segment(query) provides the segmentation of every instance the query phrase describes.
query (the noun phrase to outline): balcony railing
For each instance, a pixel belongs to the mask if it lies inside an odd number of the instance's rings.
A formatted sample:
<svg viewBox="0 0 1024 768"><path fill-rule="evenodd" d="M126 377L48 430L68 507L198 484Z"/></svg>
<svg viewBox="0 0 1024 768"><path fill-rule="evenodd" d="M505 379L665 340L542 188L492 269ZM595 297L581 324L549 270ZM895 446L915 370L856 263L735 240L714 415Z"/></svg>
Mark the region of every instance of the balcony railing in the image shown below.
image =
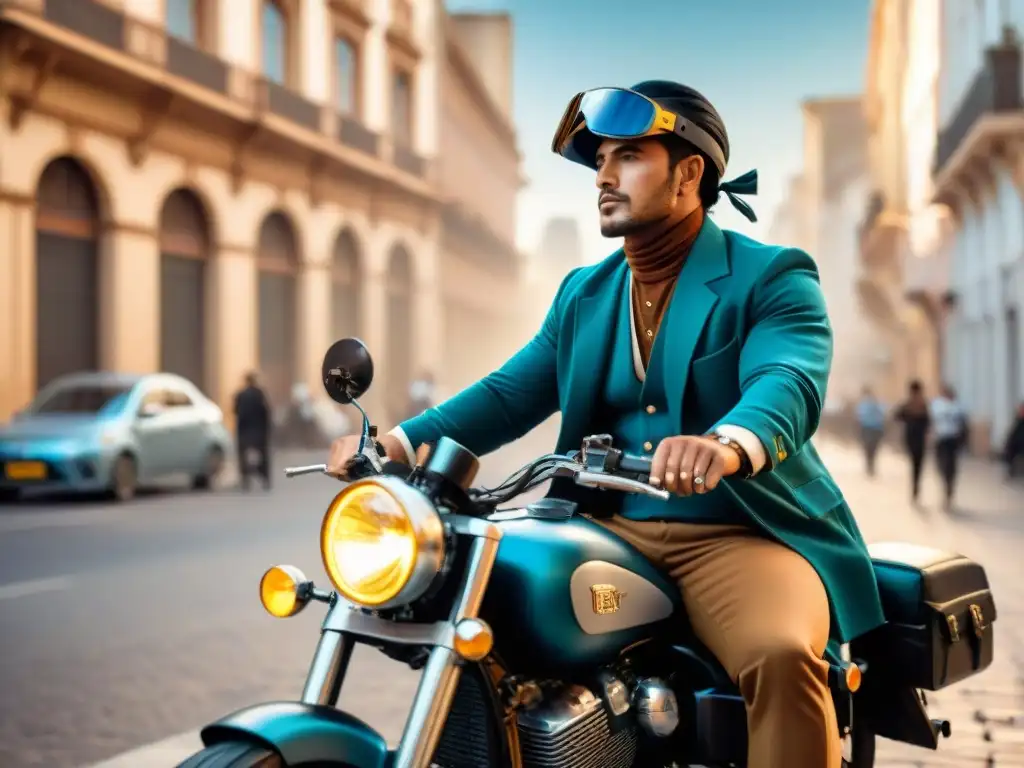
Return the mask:
<svg viewBox="0 0 1024 768"><path fill-rule="evenodd" d="M939 172L949 160L977 122L987 115L1024 109L1024 99L1022 95L1022 60L1020 43L1014 39L1012 33L1005 31L1003 43L985 50L984 63L950 121L938 134L934 166L934 172Z"/></svg>
<svg viewBox="0 0 1024 768"><path fill-rule="evenodd" d="M320 108L315 104L294 91L273 81L263 80L261 102L271 113L296 123L312 131L320 131Z"/></svg>
<svg viewBox="0 0 1024 768"><path fill-rule="evenodd" d="M44 16L46 20L80 34L97 42L113 48L123 48L125 37L125 19L124 15L93 0L47 0L44 6Z"/></svg>
<svg viewBox="0 0 1024 768"><path fill-rule="evenodd" d="M425 163L424 159L408 148L401 145L396 145L394 151L394 157L396 166L406 172L416 176L423 177L425 170Z"/></svg>
<svg viewBox="0 0 1024 768"><path fill-rule="evenodd" d="M222 60L174 37L168 36L166 67L170 73L222 94L228 94L228 67Z"/></svg>
<svg viewBox="0 0 1024 768"><path fill-rule="evenodd" d="M336 137L341 143L372 156L378 156L380 149L380 139L379 135L369 130L357 121L347 117L341 116L338 122Z"/></svg>
<svg viewBox="0 0 1024 768"><path fill-rule="evenodd" d="M478 258L494 265L502 264L506 267L515 267L519 261L519 254L514 244L501 238L486 224L480 215L470 212L461 202L449 201L442 208L442 227L451 235L469 245Z"/></svg>

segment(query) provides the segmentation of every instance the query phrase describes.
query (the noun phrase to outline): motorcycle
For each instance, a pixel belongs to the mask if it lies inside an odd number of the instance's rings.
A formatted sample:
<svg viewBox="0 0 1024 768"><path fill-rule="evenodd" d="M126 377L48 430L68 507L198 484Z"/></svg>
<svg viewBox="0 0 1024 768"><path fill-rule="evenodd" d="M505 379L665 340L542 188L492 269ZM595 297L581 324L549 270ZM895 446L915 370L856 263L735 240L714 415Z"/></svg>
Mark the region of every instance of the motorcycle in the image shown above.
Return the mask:
<svg viewBox="0 0 1024 768"><path fill-rule="evenodd" d="M649 484L650 459L618 451L606 434L587 437L577 453L541 456L492 489L473 488L479 459L458 443L442 437L416 469L387 462L358 399L373 382L373 361L361 341L346 338L332 345L323 362L323 382L333 400L356 405L363 414L362 446L347 468L351 482L329 503L320 532L321 554L334 590L318 588L292 565L271 566L260 582L261 604L273 617L292 617L314 601L329 607L300 700L252 705L207 726L200 732L205 748L178 768L276 768L288 766L367 768L649 768L653 766L743 766L746 761L746 709L734 682L688 629L678 588L631 546L596 523L572 502L549 496L517 509L502 506L553 477L569 478L584 487L668 499L668 493ZM983 567L965 557L907 544L880 544L871 549L887 623L827 654L846 768L871 768L878 735L933 750L952 730L948 721L929 718L925 692L947 687L986 668L992 662L995 606ZM372 645L423 673L399 743L393 751L373 728L335 705L356 643ZM326 471L326 464L286 469L288 477Z"/></svg>

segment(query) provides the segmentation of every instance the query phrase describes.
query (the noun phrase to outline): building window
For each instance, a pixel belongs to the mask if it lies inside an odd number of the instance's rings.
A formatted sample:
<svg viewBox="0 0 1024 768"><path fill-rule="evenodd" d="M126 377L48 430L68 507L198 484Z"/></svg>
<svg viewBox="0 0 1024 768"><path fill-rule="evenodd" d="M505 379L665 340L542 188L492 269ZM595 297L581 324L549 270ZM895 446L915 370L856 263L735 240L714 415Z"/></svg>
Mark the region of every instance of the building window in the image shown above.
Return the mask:
<svg viewBox="0 0 1024 768"><path fill-rule="evenodd" d="M396 71L394 79L393 106L392 124L393 128L393 135L396 143L405 147L411 146L413 133L412 126L412 78L409 72L403 71Z"/></svg>
<svg viewBox="0 0 1024 768"><path fill-rule="evenodd" d="M168 34L194 45L199 45L199 21L198 10L199 0L166 0L165 11L165 20Z"/></svg>
<svg viewBox="0 0 1024 768"><path fill-rule="evenodd" d="M287 63L289 52L289 36L288 19L284 10L280 4L274 0L264 0L262 14L262 66L263 74L267 79L282 85L286 83L288 70Z"/></svg>
<svg viewBox="0 0 1024 768"><path fill-rule="evenodd" d="M334 50L335 78L335 99L337 108L341 113L352 116L357 111L358 63L355 46L346 38L340 37L335 40Z"/></svg>

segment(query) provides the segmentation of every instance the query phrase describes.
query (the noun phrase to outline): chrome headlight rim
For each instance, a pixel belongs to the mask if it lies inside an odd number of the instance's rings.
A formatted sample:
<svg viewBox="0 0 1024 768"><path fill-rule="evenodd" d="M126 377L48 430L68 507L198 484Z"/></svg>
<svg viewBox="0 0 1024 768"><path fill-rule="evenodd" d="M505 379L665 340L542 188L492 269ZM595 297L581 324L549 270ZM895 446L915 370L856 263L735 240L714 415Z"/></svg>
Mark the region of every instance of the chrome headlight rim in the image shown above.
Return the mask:
<svg viewBox="0 0 1024 768"><path fill-rule="evenodd" d="M322 521L320 536L321 555L324 567L330 581L340 597L354 605L375 610L385 610L412 604L425 594L441 571L444 563L447 549L445 528L440 514L426 495L396 477L378 476L360 480L350 484L333 499ZM327 539L327 530L336 508L352 491L368 487L378 488L395 500L404 513L413 532L416 544L409 576L397 593L389 599L373 603L355 599L348 594L335 575L336 568L328 556Z"/></svg>

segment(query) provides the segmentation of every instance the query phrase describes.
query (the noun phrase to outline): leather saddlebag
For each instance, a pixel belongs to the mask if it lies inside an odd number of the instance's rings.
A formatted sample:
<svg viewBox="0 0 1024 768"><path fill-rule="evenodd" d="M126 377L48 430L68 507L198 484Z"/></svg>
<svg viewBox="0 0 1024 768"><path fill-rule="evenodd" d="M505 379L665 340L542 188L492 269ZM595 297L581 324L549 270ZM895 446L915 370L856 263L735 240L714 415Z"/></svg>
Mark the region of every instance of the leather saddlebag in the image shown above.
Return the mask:
<svg viewBox="0 0 1024 768"><path fill-rule="evenodd" d="M889 681L932 691L939 690L984 670L993 660L993 623L996 617L996 609L985 571L981 565L961 555L909 544L884 543L869 546L886 620L886 624L853 641L850 649L854 657L867 662L869 676L881 675Z"/></svg>

